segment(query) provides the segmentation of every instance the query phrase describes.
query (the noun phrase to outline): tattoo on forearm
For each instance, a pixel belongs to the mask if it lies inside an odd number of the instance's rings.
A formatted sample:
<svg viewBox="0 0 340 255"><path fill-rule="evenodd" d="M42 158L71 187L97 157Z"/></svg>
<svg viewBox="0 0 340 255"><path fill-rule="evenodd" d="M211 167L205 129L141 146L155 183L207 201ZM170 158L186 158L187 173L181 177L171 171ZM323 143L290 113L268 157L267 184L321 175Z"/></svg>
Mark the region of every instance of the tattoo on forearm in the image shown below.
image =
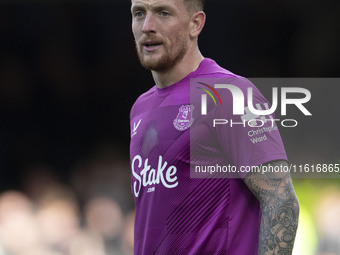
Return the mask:
<svg viewBox="0 0 340 255"><path fill-rule="evenodd" d="M259 200L261 205L262 214L259 241L259 255L272 255L276 254L283 255L291 255L294 243L298 222L299 207L292 183L289 173L269 173L265 174L252 174L244 180L249 188ZM273 165L277 165L288 164L284 161L277 161L269 164Z"/></svg>

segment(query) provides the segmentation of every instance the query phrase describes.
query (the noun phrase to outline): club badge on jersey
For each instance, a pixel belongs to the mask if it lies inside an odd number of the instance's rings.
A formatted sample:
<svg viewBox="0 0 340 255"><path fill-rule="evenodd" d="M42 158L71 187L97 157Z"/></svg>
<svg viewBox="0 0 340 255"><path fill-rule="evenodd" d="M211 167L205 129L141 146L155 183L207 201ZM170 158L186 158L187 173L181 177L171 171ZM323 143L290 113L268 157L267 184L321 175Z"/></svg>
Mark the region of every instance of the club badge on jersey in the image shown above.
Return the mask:
<svg viewBox="0 0 340 255"><path fill-rule="evenodd" d="M193 116L193 111L195 107L192 105L183 105L179 108L179 112L177 116L174 120L173 123L175 128L180 131L183 131L187 129L193 124L194 120Z"/></svg>

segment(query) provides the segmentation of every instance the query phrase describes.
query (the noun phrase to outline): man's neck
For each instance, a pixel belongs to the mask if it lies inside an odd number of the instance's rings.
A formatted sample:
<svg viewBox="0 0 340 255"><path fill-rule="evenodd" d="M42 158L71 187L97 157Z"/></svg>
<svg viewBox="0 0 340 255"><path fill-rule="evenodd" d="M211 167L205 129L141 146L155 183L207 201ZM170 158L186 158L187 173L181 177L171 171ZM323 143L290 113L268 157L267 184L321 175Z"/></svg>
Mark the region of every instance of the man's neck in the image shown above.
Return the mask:
<svg viewBox="0 0 340 255"><path fill-rule="evenodd" d="M152 71L152 75L155 82L158 88L164 88L169 86L181 80L189 74L197 69L204 58L198 49L193 55L192 53L192 57L184 56L182 60L179 62L173 67L171 69L164 72Z"/></svg>

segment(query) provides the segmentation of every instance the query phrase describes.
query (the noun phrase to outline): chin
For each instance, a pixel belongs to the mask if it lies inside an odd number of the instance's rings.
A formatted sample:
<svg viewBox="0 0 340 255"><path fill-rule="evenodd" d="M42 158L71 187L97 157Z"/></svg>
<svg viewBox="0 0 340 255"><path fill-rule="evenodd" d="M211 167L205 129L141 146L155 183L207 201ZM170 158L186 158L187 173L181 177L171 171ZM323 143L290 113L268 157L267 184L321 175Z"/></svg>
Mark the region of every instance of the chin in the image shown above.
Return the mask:
<svg viewBox="0 0 340 255"><path fill-rule="evenodd" d="M169 62L161 59L155 60L149 60L141 59L141 62L142 66L149 70L160 71L162 71L168 68Z"/></svg>

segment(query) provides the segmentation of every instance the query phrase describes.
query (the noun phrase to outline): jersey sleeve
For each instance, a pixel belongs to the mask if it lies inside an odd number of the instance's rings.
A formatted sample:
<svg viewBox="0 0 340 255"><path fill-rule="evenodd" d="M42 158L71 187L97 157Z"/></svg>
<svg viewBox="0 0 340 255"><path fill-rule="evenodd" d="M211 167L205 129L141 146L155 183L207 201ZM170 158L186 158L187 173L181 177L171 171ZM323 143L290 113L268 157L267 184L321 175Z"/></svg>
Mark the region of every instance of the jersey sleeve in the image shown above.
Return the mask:
<svg viewBox="0 0 340 255"><path fill-rule="evenodd" d="M258 89L248 80L242 77L238 77L222 82L228 83L238 88L243 93L244 99L244 113L239 115L234 113L234 101L243 99L240 97L236 98L229 89L220 89L219 91L223 105L216 105L214 113L214 120L221 120L215 126L216 134L220 148L225 152L226 156L231 164L237 167L240 178L244 178L252 166L257 166L275 160L287 160L285 149L276 123L274 114L268 115L257 115L252 113L249 108L248 101L248 88L252 88L253 108L263 110L270 109L271 106Z"/></svg>

